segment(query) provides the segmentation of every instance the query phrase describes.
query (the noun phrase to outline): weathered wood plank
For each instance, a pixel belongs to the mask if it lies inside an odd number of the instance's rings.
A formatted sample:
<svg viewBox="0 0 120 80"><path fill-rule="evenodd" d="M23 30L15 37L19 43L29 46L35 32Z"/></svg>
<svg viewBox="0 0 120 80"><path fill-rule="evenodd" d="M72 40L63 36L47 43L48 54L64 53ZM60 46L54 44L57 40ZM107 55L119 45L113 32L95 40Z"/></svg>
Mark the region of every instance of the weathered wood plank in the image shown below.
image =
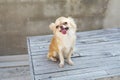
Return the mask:
<svg viewBox="0 0 120 80"><path fill-rule="evenodd" d="M116 68L105 70L109 75L114 74L120 73L120 66L117 68Z"/></svg>
<svg viewBox="0 0 120 80"><path fill-rule="evenodd" d="M92 44L85 44L77 45L75 46L76 52L78 52L82 50L103 50L106 51L112 49L116 49L114 48L118 49L119 48L120 44L120 40L115 41L107 42ZM38 47L33 47L35 48L31 47L31 49L32 53L30 54L39 52L41 53L42 52L46 52L47 54L48 50L48 46L46 47L45 47L41 49ZM99 48L96 48L97 47ZM119 51L120 50L118 50L118 51ZM86 52L87 52L88 51L86 51ZM38 53L38 54L39 54L40 53Z"/></svg>
<svg viewBox="0 0 120 80"><path fill-rule="evenodd" d="M29 65L29 62L27 61L15 61L11 62L1 62L0 64L0 68L4 68L2 67L6 68L4 67L10 67L21 66L25 66Z"/></svg>
<svg viewBox="0 0 120 80"><path fill-rule="evenodd" d="M74 63L75 61L75 66L71 66L65 65L65 68L60 68L56 65L59 65L55 63L50 61L46 61L46 63L44 60L43 64L38 62L35 62L33 61L35 69L33 70L35 70L35 74L39 74L48 73L59 71L70 70L71 69L82 68L94 66L102 66L107 64L111 64L115 63L120 64L119 60L119 56L114 56L116 57L110 57L102 58L98 59L100 58L96 59L86 60L82 60L79 58L73 58ZM47 64L44 64L45 63Z"/></svg>
<svg viewBox="0 0 120 80"><path fill-rule="evenodd" d="M35 78L38 79L46 79L58 77L64 76L68 75L66 76L71 75L71 76L77 74L81 74L93 72L103 70L109 70L115 68L119 68L120 66L120 64L113 64L111 65L113 66L109 65L102 66L96 67L97 66L88 68L78 69L70 70L68 71L56 72L48 74L39 75L35 75Z"/></svg>
<svg viewBox="0 0 120 80"><path fill-rule="evenodd" d="M0 80L31 80L30 77L30 72L28 64L27 66L22 65L24 66L13 67L9 67L5 68L7 67L1 68L0 69Z"/></svg>
<svg viewBox="0 0 120 80"><path fill-rule="evenodd" d="M119 50L120 43L119 45L120 42L119 41L117 42L112 42L115 44L110 43L106 44L108 43L104 44L101 44L103 43L96 45L79 45L81 46L78 45L75 52L76 57L77 56L81 55L79 56L83 56L94 55L92 56L96 55L99 55L104 54L102 55L106 54L107 56L107 54L116 55L120 55L120 48ZM31 53L35 55L42 54L47 55L47 52L49 51L39 51L41 52L37 52Z"/></svg>
<svg viewBox="0 0 120 80"><path fill-rule="evenodd" d="M118 43L116 44L120 43L120 40L116 40L118 41L109 41L111 42L107 41L109 42L103 42L95 43L91 43L88 41L87 43L87 41L83 43L82 42L76 43L76 48L78 48L82 46L88 46L97 45L95 46L103 45L101 46L108 44L109 45L110 44L111 46L111 43L116 43L114 44ZM44 45L44 46L39 44L39 46L32 46L31 49L32 52L44 51L48 51L48 49L49 45Z"/></svg>
<svg viewBox="0 0 120 80"><path fill-rule="evenodd" d="M77 47L81 46L94 45L98 45L96 46L103 45L114 43L120 43L120 40L116 40L118 41L105 42L94 44L84 44L76 45ZM31 47L32 51L32 52L43 51L47 50L48 52L48 47L49 45L45 46L41 46L43 47L37 46Z"/></svg>
<svg viewBox="0 0 120 80"><path fill-rule="evenodd" d="M13 55L11 56L0 56L0 64L2 62L6 62L17 61L21 61L22 60L23 61L27 61L29 57L27 56L29 55Z"/></svg>
<svg viewBox="0 0 120 80"><path fill-rule="evenodd" d="M116 32L118 33L114 33L101 35L87 36L81 37L81 35L77 35L77 40L78 42L80 38L80 41L89 40L93 39L94 40L98 39L100 41L98 42L105 41L106 41L110 39L111 40L119 39L120 37L119 38L120 33ZM52 37L52 35L50 38L46 39L43 40L45 41L38 40L40 41L31 42L31 45L30 46L36 46L37 44L41 45L45 45L49 43L50 43L50 41ZM33 38L34 38L34 37L33 36ZM35 44L36 45L34 45L34 44Z"/></svg>
<svg viewBox="0 0 120 80"><path fill-rule="evenodd" d="M29 75L25 75L25 76L13 77L7 78L7 77L3 79L0 79L1 80L31 80Z"/></svg>
<svg viewBox="0 0 120 80"><path fill-rule="evenodd" d="M93 55L95 56L91 55L85 56L80 57L81 60L87 60L94 59L98 59L103 58L112 57L114 55L108 54L101 55L103 54L99 55ZM36 55L38 56L32 56L32 58L34 61L38 61L40 63L46 61L44 62L49 62L49 61L46 57L46 55L38 55L40 56ZM75 58L74 56L73 58ZM51 60L50 62L52 62Z"/></svg>
<svg viewBox="0 0 120 80"><path fill-rule="evenodd" d="M78 32L79 35L87 36L86 35L88 36L95 35L100 35L109 34L117 32L120 32L120 28L109 28L111 29L106 29L96 30L90 31Z"/></svg>
<svg viewBox="0 0 120 80"><path fill-rule="evenodd" d="M90 80L120 80L120 73L116 73L118 74L106 75L108 76L97 77L93 79Z"/></svg>
<svg viewBox="0 0 120 80"><path fill-rule="evenodd" d="M81 35L81 37L84 36L82 37L89 36L87 37L94 35L102 35L109 34L113 33L120 32L119 28L112 28L114 29L109 29L103 30L105 29L101 30L97 30L84 32L78 32L77 35ZM30 42L43 41L45 41L51 38L53 35L46 35L42 36L36 36L30 37Z"/></svg>
<svg viewBox="0 0 120 80"><path fill-rule="evenodd" d="M94 63L90 64L91 63L85 64L83 64L79 65L81 64L77 65L76 65L72 67L67 65L66 64L64 69L58 69L60 68L56 65L58 64L54 64L52 65L57 67L52 67L48 69L45 67L49 67L50 66L46 66L44 67L46 68L40 67L44 69L42 70L37 68L36 70L35 68L35 72L37 72L34 74L43 74L50 73L58 71L59 72L60 71L64 71L74 69L78 68L76 69L79 69L86 68L98 66L103 66L107 64L109 65L112 64L110 65L115 64L120 64L118 61L102 62L104 61L100 62L99 61L99 65L98 63Z"/></svg>
<svg viewBox="0 0 120 80"><path fill-rule="evenodd" d="M60 77L52 78L52 80L75 80L88 79L95 77L106 75L108 74L103 70L99 71L93 72L90 73L80 74L70 76L66 76Z"/></svg>

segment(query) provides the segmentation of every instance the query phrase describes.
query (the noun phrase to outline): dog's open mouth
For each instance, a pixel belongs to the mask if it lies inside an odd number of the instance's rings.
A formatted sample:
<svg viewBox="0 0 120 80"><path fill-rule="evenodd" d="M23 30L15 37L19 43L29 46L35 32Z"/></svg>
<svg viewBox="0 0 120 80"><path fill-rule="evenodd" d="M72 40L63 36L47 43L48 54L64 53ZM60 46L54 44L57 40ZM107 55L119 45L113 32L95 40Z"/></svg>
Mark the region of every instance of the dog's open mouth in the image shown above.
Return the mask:
<svg viewBox="0 0 120 80"><path fill-rule="evenodd" d="M70 28L66 27L67 28L60 27L61 28L60 32L63 34L66 34L68 29Z"/></svg>

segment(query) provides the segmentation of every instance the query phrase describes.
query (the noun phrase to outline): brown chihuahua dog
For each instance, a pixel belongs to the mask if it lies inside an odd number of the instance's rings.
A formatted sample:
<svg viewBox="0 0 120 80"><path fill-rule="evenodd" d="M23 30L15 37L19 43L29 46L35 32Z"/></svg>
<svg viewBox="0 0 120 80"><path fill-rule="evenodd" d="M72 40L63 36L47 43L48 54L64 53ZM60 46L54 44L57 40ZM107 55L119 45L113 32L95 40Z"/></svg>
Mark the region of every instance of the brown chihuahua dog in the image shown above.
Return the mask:
<svg viewBox="0 0 120 80"><path fill-rule="evenodd" d="M51 23L49 26L51 30L52 30L54 35L51 41L51 43L49 47L49 51L47 56L48 58L49 59L53 61L57 61L59 58L60 63L59 65L60 67L64 67L64 61L65 57L67 59L67 63L71 65L72 65L74 64L72 60L71 61L71 56L73 53L75 43L76 39L76 29L77 27L73 19L69 17L68 18L64 17L62 17L58 18L55 22L56 23Z"/></svg>

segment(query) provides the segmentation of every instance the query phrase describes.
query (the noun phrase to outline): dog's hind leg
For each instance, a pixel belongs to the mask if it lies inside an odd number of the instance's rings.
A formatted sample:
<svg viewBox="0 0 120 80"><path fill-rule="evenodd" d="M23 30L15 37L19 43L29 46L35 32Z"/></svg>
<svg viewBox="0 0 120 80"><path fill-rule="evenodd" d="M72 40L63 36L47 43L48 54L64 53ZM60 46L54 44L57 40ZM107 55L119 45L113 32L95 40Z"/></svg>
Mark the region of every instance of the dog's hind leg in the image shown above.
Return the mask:
<svg viewBox="0 0 120 80"><path fill-rule="evenodd" d="M51 51L53 52L49 52L47 56L47 58L53 61L58 61L57 54L55 51Z"/></svg>

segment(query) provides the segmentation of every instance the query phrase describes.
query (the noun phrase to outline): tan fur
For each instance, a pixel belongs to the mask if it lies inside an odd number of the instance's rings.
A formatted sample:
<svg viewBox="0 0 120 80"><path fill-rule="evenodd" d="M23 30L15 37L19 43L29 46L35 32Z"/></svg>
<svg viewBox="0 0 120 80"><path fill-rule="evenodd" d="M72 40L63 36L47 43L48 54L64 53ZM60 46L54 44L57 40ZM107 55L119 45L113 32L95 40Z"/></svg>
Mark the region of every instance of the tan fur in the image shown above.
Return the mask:
<svg viewBox="0 0 120 80"><path fill-rule="evenodd" d="M49 47L49 51L47 56L48 58L49 59L53 61L57 61L59 58L60 63L59 65L60 67L64 67L64 58L66 58L68 63L68 64L73 65L73 63L71 59L71 56L73 52L76 38L76 33L75 35L76 31L76 25L73 19L69 17L68 18L62 17L58 18L55 22L56 23L51 23L50 26L49 26L52 31L53 31L54 35L52 39ZM65 27L69 27L69 29L68 29L66 34L62 34L60 31L61 28L56 28L57 25ZM67 22L67 25L63 25L64 22Z"/></svg>

